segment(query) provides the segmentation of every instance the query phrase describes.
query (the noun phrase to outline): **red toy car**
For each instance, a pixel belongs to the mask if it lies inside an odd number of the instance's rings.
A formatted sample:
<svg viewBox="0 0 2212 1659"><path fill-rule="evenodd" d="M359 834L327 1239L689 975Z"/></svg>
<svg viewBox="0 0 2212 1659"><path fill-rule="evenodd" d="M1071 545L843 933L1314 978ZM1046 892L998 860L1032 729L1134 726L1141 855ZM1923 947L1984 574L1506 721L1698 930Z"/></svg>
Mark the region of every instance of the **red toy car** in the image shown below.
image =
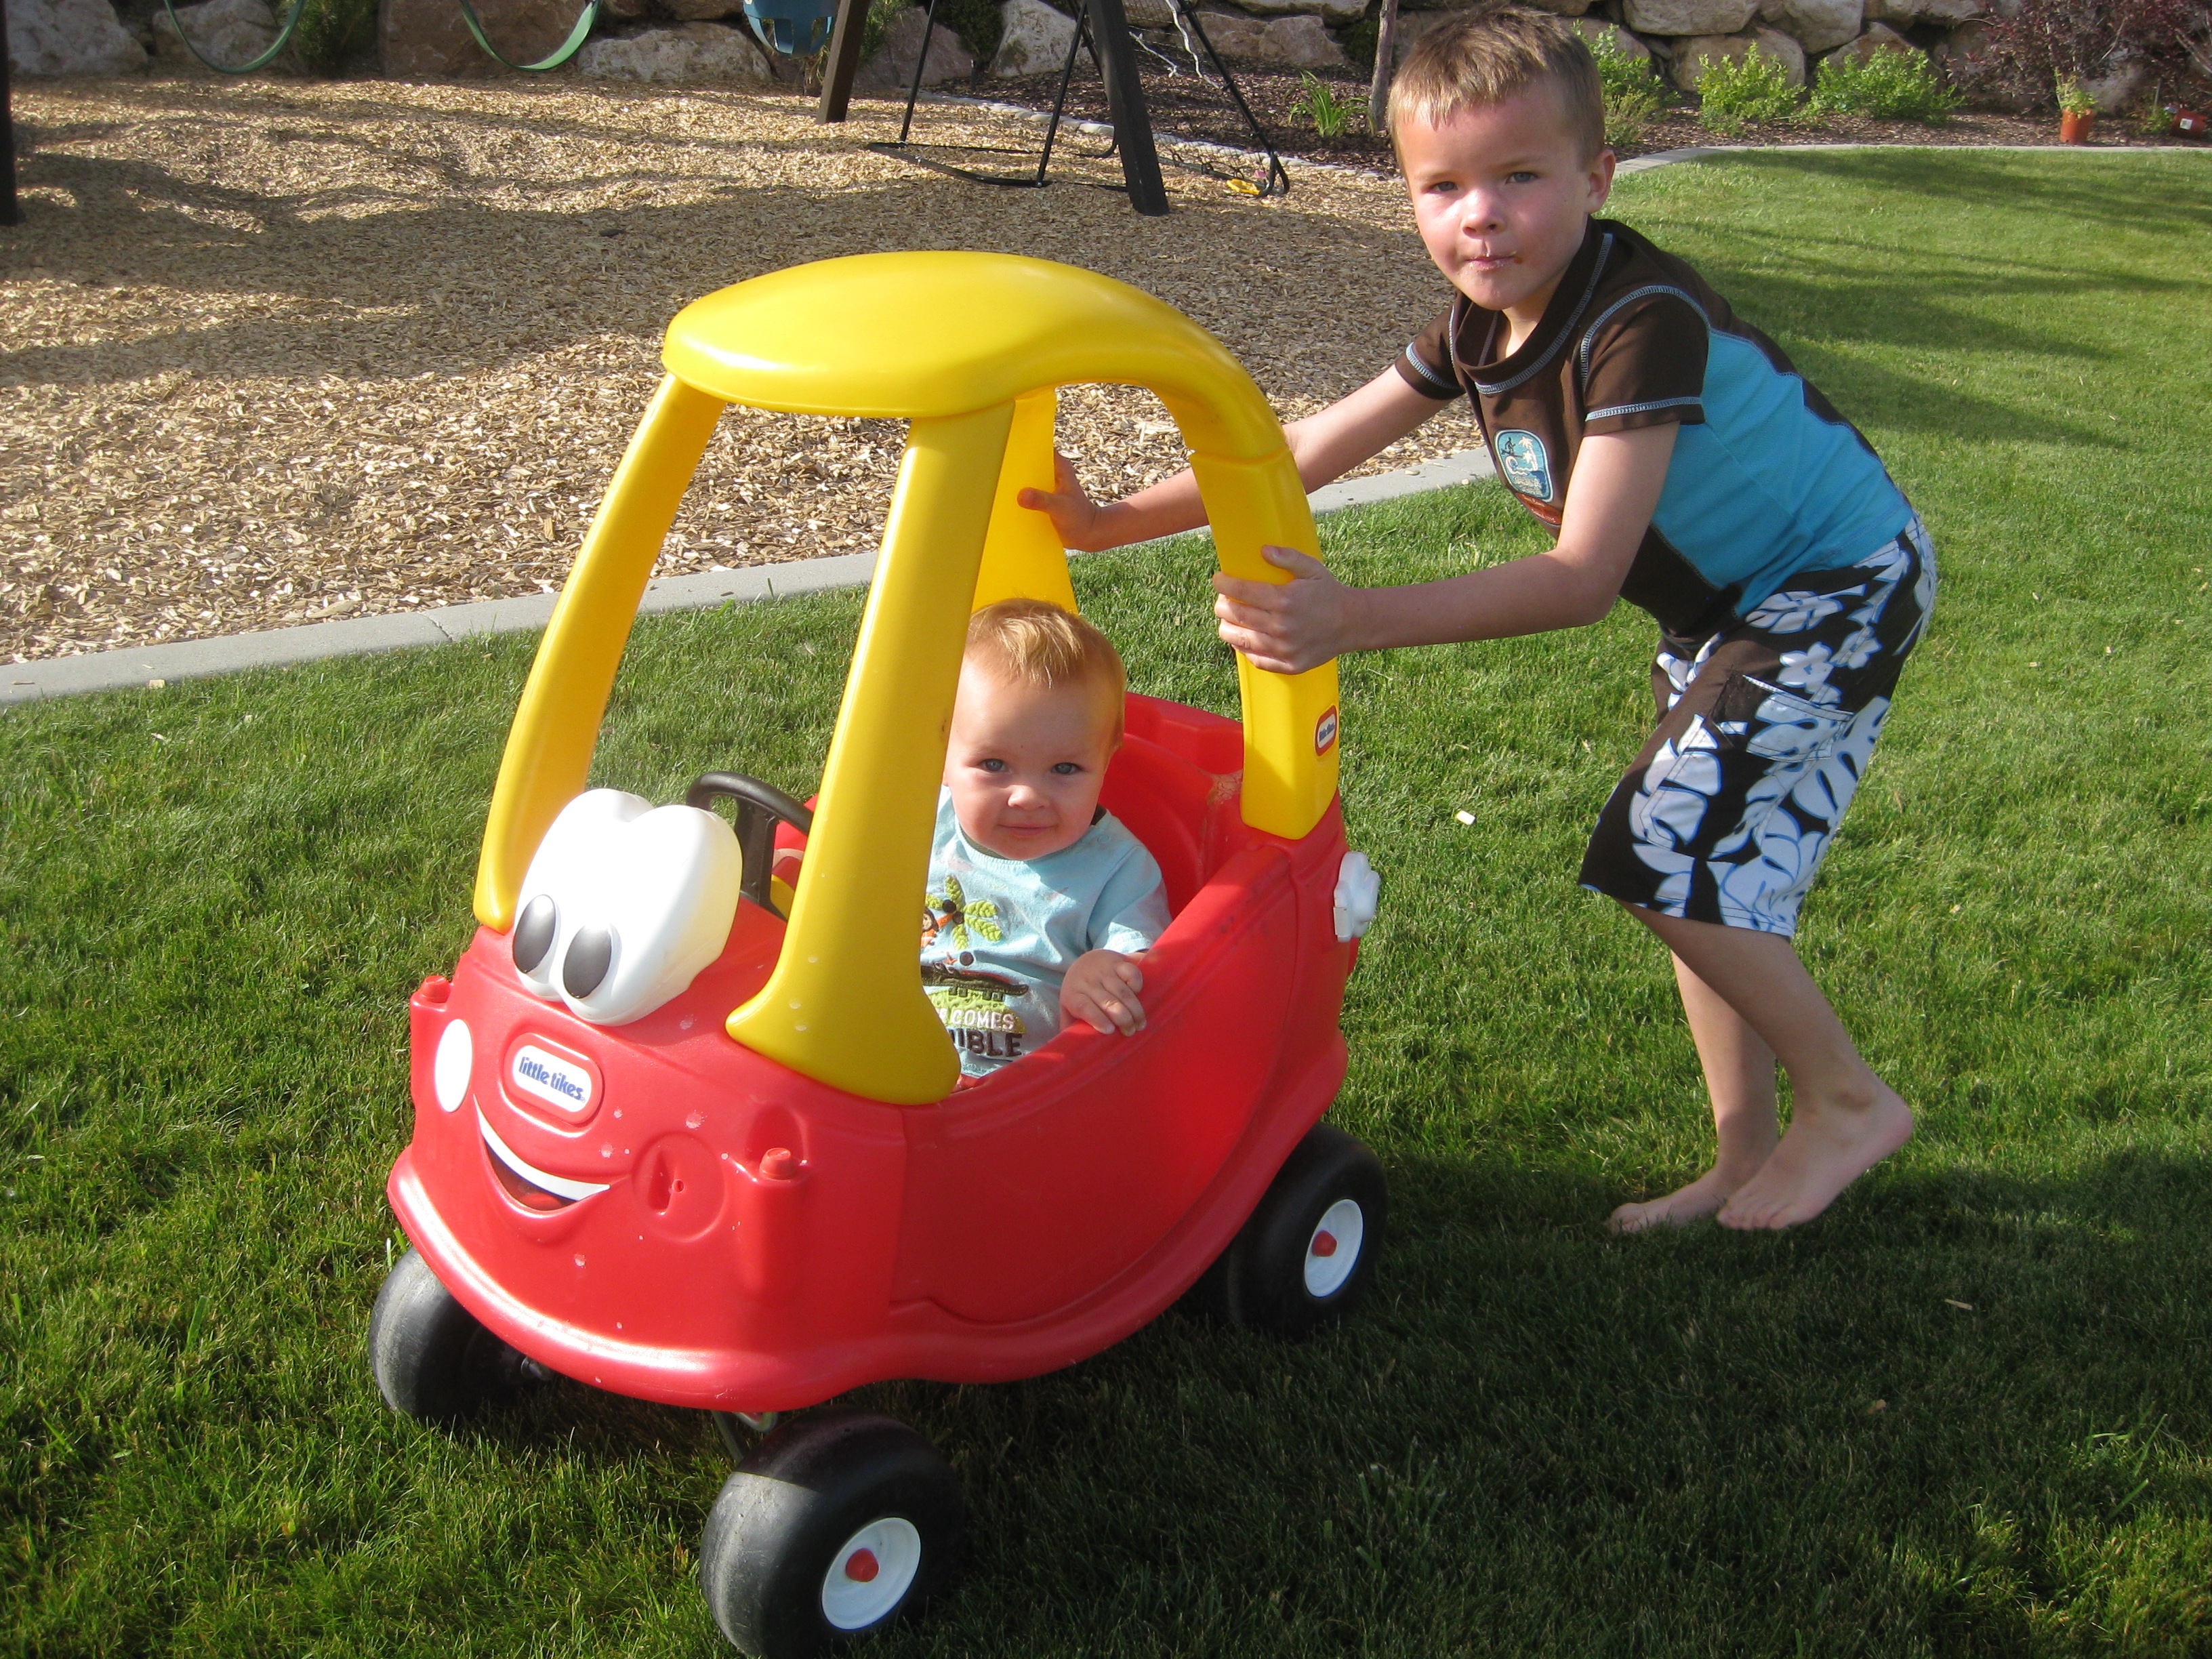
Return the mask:
<svg viewBox="0 0 2212 1659"><path fill-rule="evenodd" d="M1035 1376L1099 1352L1191 1291L1227 1320L1296 1336L1343 1315L1368 1284L1384 1219L1384 1176L1365 1147L1319 1122L1345 1073L1338 1010L1376 890L1336 806L1334 670L1291 679L1244 671L1246 723L1133 694L1103 799L1160 862L1175 921L1145 962L1147 1028L1127 1038L1076 1026L975 1087L953 1091L951 1048L920 991L915 923L960 637L969 607L1024 588L1073 603L1057 547L1035 556L1042 516L1005 505L1024 481L1050 471L1051 386L1072 379L1131 379L1129 354L1156 385L1165 343L1200 364L1166 389L1201 465L1252 470L1208 495L1224 562L1255 567L1259 540L1312 547L1311 523L1271 415L1224 352L1181 316L1117 283L1035 261L939 254L840 260L739 286L686 311L670 330L670 380L617 478L542 647L509 744L478 878L479 930L450 978L427 979L410 1003L416 1132L391 1172L390 1199L413 1244L379 1293L370 1340L377 1381L393 1407L426 1419L454 1419L545 1370L624 1395L714 1412L743 1458L707 1522L701 1579L721 1628L741 1649L780 1658L879 1627L945 1581L963 1524L958 1482L933 1447L891 1420L837 1410L771 1421L866 1382L901 1376L977 1382ZM912 305L924 277L980 307L966 349L999 378L956 389L997 422L902 392L915 434L817 805L737 775L708 774L677 807L580 786L616 660L674 501L723 401L819 408L758 384L790 322L790 283L827 284L842 315L868 315L872 288ZM1025 305L1060 331L1056 304L1106 341L1089 364L1003 337ZM862 343L854 348L844 407L883 406ZM708 808L726 795L738 804L735 831ZM702 369L703 343L744 368Z"/></svg>

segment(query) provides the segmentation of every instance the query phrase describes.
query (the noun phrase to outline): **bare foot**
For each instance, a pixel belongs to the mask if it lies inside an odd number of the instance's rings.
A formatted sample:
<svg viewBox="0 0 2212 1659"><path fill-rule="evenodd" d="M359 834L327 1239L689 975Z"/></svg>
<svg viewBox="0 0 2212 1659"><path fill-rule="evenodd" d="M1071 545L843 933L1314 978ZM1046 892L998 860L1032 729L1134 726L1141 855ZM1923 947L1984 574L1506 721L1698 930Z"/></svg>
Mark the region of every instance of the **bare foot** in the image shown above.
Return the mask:
<svg viewBox="0 0 2212 1659"><path fill-rule="evenodd" d="M1751 1177L1734 1171L1725 1175L1717 1166L1683 1188L1656 1200L1620 1206L1606 1223L1609 1231L1623 1236L1661 1226L1685 1224L1717 1212Z"/></svg>
<svg viewBox="0 0 2212 1659"><path fill-rule="evenodd" d="M1803 1223L1820 1214L1852 1181L1904 1145L1911 1136L1915 1121L1906 1103L1886 1085L1881 1085L1871 1105L1852 1109L1800 1100L1777 1150L1759 1173L1722 1206L1717 1218L1722 1224L1741 1230L1779 1229Z"/></svg>

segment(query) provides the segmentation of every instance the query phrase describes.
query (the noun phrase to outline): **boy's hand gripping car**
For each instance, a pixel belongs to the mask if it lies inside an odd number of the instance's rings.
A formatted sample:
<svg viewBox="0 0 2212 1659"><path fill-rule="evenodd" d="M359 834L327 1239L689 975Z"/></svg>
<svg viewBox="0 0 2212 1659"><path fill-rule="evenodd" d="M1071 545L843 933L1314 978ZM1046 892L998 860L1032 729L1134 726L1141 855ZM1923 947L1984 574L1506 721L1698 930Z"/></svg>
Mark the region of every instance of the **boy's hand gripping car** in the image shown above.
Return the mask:
<svg viewBox="0 0 2212 1659"><path fill-rule="evenodd" d="M474 894L480 929L451 977L428 979L410 1003L416 1127L387 1190L413 1245L379 1293L370 1339L379 1385L398 1410L452 1419L545 1370L618 1393L715 1412L728 1433L878 1379L1012 1380L1067 1365L1121 1340L1191 1289L1229 1320L1293 1335L1341 1316L1367 1283L1384 1221L1382 1172L1358 1141L1318 1123L1346 1069L1339 1005L1376 895L1364 859L1346 852L1339 804L1335 667L1283 678L1239 665L1244 722L1135 695L1103 798L1158 859L1176 920L1145 962L1147 1028L1127 1037L1076 1026L970 1090L919 977L918 919L947 729L970 610L1015 593L1075 602L1049 519L1016 504L1021 487L1052 484L1054 387L1133 382L1163 398L1189 444L1224 568L1274 580L1263 542L1315 550L1313 521L1278 423L1251 381L1209 334L1141 292L1070 267L999 255L927 253L842 258L751 280L692 304L668 331L665 380L565 587L521 700L493 798ZM750 778L708 774L680 806L586 787L591 753L629 629L680 497L726 402L799 413L908 419L911 435L814 810ZM962 1527L957 1480L927 1442L888 1419L831 1411L775 1426L739 1464L707 1522L700 1572L718 1622L738 1647L779 1658L878 1627L945 1582ZM704 808L719 794L737 799L738 832Z"/></svg>

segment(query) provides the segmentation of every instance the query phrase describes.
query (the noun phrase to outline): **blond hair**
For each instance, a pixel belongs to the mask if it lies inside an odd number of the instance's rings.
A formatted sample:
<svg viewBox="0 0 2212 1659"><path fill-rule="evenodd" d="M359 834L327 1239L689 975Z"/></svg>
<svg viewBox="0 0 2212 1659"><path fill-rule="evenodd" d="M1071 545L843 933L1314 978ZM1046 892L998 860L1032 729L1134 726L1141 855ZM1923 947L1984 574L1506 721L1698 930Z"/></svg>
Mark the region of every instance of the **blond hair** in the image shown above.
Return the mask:
<svg viewBox="0 0 2212 1659"><path fill-rule="evenodd" d="M1122 732L1126 673L1121 658L1110 641L1088 621L1048 600L1020 598L1001 600L976 611L970 617L963 660L979 662L1013 684L1047 688L1088 683L1110 706L1114 741L1118 743Z"/></svg>
<svg viewBox="0 0 2212 1659"><path fill-rule="evenodd" d="M1532 85L1547 82L1558 93L1563 117L1586 160L1594 159L1606 143L1603 87L1589 47L1577 29L1559 17L1520 6L1504 5L1460 14L1423 33L1411 49L1390 89L1388 120L1393 140L1407 120L1434 128L1469 109L1489 107L1510 100Z"/></svg>

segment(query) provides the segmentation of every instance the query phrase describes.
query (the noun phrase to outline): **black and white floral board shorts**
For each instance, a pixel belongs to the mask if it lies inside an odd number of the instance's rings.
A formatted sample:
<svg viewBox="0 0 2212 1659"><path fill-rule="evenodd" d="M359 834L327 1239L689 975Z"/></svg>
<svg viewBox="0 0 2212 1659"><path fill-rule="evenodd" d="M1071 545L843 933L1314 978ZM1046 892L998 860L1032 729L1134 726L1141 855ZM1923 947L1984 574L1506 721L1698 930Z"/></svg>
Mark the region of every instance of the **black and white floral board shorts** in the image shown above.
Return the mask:
<svg viewBox="0 0 2212 1659"><path fill-rule="evenodd" d="M1602 808L1579 878L1590 890L1670 915L1787 936L1870 759L1905 657L1923 632L1935 598L1936 574L1933 545L1917 518L1899 538L1856 565L1802 574L1734 624L1699 642L1663 634L1652 678L1660 718L1651 739Z"/></svg>

